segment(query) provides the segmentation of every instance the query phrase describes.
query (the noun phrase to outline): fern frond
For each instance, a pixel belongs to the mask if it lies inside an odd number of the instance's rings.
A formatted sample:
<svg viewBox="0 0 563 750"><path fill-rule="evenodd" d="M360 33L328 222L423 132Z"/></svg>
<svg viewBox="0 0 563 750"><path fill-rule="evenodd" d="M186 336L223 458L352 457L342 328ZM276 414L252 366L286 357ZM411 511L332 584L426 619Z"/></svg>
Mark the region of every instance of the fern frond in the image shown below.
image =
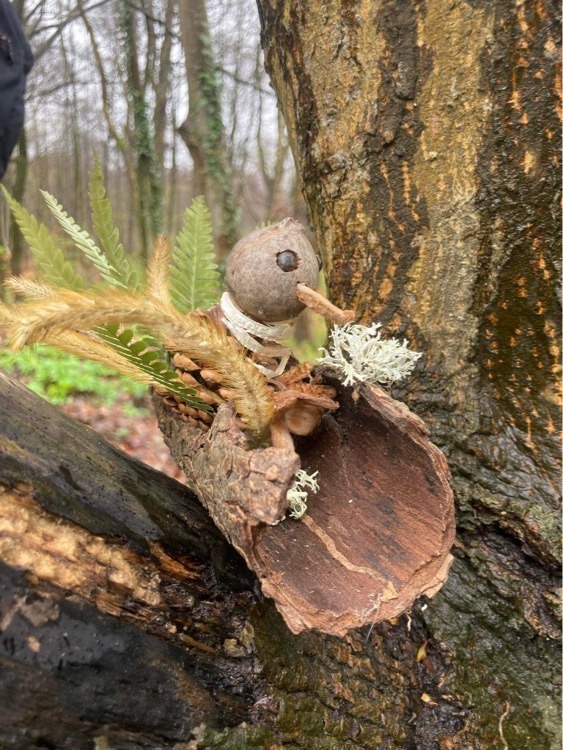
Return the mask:
<svg viewBox="0 0 563 750"><path fill-rule="evenodd" d="M126 257L118 229L113 223L113 215L110 202L106 196L106 191L102 168L96 156L93 168L89 175L89 192L93 229L105 254L110 266L118 271L120 280L128 289L135 289L138 285L136 272L131 269Z"/></svg>
<svg viewBox="0 0 563 750"><path fill-rule="evenodd" d="M80 329L104 326L135 324L142 325L165 342L167 349L184 353L203 367L217 370L225 386L234 392L232 400L238 413L252 433L261 434L265 432L273 416L273 398L267 387L267 380L230 341L227 336L209 317L195 313L183 315L171 305L149 295L123 290L109 290L103 294L91 292L76 293L69 290L61 290L56 297L14 306L0 306L0 318L8 328L12 348L21 348L27 344L45 340L51 335L63 329Z"/></svg>
<svg viewBox="0 0 563 750"><path fill-rule="evenodd" d="M44 225L36 220L27 210L12 197L5 187L1 186L7 201L18 225L32 252L34 259L44 273L47 282L55 286L61 286L77 290L82 288L82 280L73 270L71 264L66 260L62 251L58 246L54 237Z"/></svg>
<svg viewBox="0 0 563 750"><path fill-rule="evenodd" d="M166 303L170 303L169 280L171 255L169 242L164 236L158 236L155 240L150 260L149 260L146 273L147 279L146 286L148 293Z"/></svg>
<svg viewBox="0 0 563 750"><path fill-rule="evenodd" d="M127 288L126 281L120 270L112 265L104 254L97 246L87 232L80 227L51 194L46 191L40 190L47 205L63 229L71 238L75 244L93 264L104 279L115 285L123 288Z"/></svg>
<svg viewBox="0 0 563 750"><path fill-rule="evenodd" d="M41 299L52 296L56 293L54 288L45 283L35 281L22 277L9 277L4 284L17 294L28 298Z"/></svg>
<svg viewBox="0 0 563 750"><path fill-rule="evenodd" d="M194 408L210 412L210 408L202 399L197 396L197 391L184 385L180 380L176 371L170 368L154 349L151 340L135 338L132 330L127 329L120 332L118 324L113 324L101 329L97 329L97 333L103 341L110 345L120 356L138 370L150 378L152 384L178 396L187 404Z"/></svg>
<svg viewBox="0 0 563 750"><path fill-rule="evenodd" d="M170 270L171 284L171 295L173 303L180 312L185 313L200 308L205 309L217 302L220 292L219 272L213 248L211 216L202 196L194 199L184 215L183 227L177 238L173 254L173 263Z"/></svg>

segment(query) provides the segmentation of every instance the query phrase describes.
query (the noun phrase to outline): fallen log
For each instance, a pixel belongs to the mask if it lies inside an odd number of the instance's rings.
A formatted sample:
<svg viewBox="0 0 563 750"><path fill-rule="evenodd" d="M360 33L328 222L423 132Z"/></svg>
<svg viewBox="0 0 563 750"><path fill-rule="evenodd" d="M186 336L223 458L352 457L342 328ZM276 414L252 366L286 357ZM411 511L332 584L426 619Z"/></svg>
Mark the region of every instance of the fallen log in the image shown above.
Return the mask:
<svg viewBox="0 0 563 750"><path fill-rule="evenodd" d="M21 750L43 747L89 750L94 746L117 748L172 748L187 740L201 723L221 729L250 719L252 706L262 695L262 682L256 679L250 654L237 640L245 623L240 617L256 600L254 578L188 488L126 455L93 430L72 419L0 371L0 747Z"/></svg>

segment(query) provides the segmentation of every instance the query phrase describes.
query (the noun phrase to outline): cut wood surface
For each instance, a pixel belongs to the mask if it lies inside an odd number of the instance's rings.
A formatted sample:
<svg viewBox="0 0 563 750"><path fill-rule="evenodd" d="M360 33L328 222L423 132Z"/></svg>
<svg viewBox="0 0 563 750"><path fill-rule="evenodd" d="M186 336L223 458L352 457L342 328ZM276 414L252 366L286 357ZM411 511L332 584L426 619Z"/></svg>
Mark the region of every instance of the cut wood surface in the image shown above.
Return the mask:
<svg viewBox="0 0 563 750"><path fill-rule="evenodd" d="M264 593L273 598L292 632L314 629L341 636L353 628L391 618L405 611L421 594L433 595L445 581L452 558L449 553L455 534L452 493L448 482L449 474L444 455L428 440L423 423L404 406L377 387L361 386L357 397L334 381L341 407L334 415L326 415L316 433L298 441L297 454L272 448L249 450L228 406L223 407L208 434L179 420L178 415L157 397L155 401L160 426L175 458L187 474L188 481L218 525L258 575ZM276 524L287 510L286 493L300 464L310 473L318 471L319 492L309 497L307 514L298 521L288 518Z"/></svg>

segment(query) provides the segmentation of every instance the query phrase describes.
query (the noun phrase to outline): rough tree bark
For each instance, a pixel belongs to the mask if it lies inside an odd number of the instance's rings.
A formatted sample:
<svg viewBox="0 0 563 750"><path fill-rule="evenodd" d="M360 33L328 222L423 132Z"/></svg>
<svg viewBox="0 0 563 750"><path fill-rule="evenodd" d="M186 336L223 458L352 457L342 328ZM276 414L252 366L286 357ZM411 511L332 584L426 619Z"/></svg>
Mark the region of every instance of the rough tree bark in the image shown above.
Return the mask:
<svg viewBox="0 0 563 750"><path fill-rule="evenodd" d="M558 449L555 441L559 311L555 294L559 234L558 18L558 8L551 2L396 1L357 3L258 0L267 65L284 113L317 240L324 253L330 295L339 306L360 309L363 321L378 319L394 332L406 335L426 357L402 396L430 427L433 438L445 451L452 469L458 505L459 542L449 582L428 609L412 618L429 644L430 661L415 668L409 652L397 653L404 669L441 673L430 693L436 705L422 711L405 688L395 692L395 721L406 728L407 741L384 729L381 747L529 748L558 746L556 649L558 544ZM378 663L375 687L387 694L390 670ZM382 726L389 708L386 701L369 712L373 724Z"/></svg>

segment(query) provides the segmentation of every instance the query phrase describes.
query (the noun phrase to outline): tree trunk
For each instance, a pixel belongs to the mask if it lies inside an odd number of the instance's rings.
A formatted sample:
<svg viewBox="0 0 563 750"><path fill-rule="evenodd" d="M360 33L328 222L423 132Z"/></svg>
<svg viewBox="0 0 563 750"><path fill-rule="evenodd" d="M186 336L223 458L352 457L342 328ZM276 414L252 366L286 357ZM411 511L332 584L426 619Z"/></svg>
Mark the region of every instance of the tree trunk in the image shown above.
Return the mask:
<svg viewBox="0 0 563 750"><path fill-rule="evenodd" d="M124 162L131 202L135 205L139 203L138 187L132 150L126 132L122 135L118 130L112 111L111 92L111 78L106 72L102 55L95 32L83 0L77 0L77 8L88 35L92 53L95 61L100 83L100 92L102 103L102 108L109 135L114 142ZM135 212L129 211L129 222L128 233L129 237L133 237L133 232ZM104 172L108 176L107 158L104 162L105 167ZM107 150L108 145L105 141L103 148Z"/></svg>
<svg viewBox="0 0 563 750"><path fill-rule="evenodd" d="M25 193L28 169L27 136L25 123L21 130L18 141L18 152L15 161L15 174L14 183L11 193L16 200L21 203ZM10 222L11 245L10 249L11 263L10 261L11 273L14 275L21 275L24 269L24 251L25 245L23 236L19 227L12 216ZM18 0L14 4L17 13L23 25L25 10L25 0Z"/></svg>
<svg viewBox="0 0 563 750"><path fill-rule="evenodd" d="M161 178L155 152L154 137L149 119L149 110L145 95L145 86L141 79L135 10L127 3L120 3L120 21L123 40L123 52L127 91L130 101L133 125L132 139L139 199L137 211L141 245L141 256L145 263L150 254L153 240L162 230L162 197Z"/></svg>
<svg viewBox="0 0 563 750"><path fill-rule="evenodd" d="M428 642L429 658L416 667L407 651L397 655L405 669L436 676L429 693L434 703L422 704L405 686L395 692L395 720L404 725L408 739L397 740L395 727L382 731L381 747L524 748L559 747L554 640L558 636L556 587L558 564L558 451L555 441L559 312L555 295L559 228L555 197L559 189L557 94L557 10L551 2L476 3L429 0L423 5L402 1L356 3L259 1L266 64L281 103L313 225L324 256L330 295L339 306L360 309L362 321L381 320L392 333L406 336L426 356L402 397L425 421L450 462L457 497L459 534L456 559L446 586L429 608L412 620ZM388 669L379 669L375 688L389 694ZM372 722L382 725L389 707L372 706Z"/></svg>
<svg viewBox="0 0 563 750"><path fill-rule="evenodd" d="M170 115L167 111L167 102L171 99L172 53L173 38L171 32L176 11L176 0L168 0L165 7L164 28L164 37L160 47L158 59L158 77L153 83L155 95L154 118L154 139L156 160L160 175L165 175L165 169L166 133ZM151 22L147 20L147 28L151 28Z"/></svg>
<svg viewBox="0 0 563 750"><path fill-rule="evenodd" d="M22 203L25 192L26 186L28 168L27 141L27 135L25 125L21 130L18 142L18 153L15 161L16 167L14 184L11 192L13 196L18 202ZM13 216L10 220L11 236L12 238L10 251L11 255L11 273L14 275L21 275L24 269L24 253L25 245L22 233Z"/></svg>
<svg viewBox="0 0 563 750"><path fill-rule="evenodd" d="M223 260L238 239L238 218L232 172L225 141L225 132L221 108L221 95L217 69L214 62L205 0L185 0L178 5L181 32L185 58L189 95L189 114L178 130L188 148L194 164L194 186L196 194L204 195L212 214L219 255Z"/></svg>

